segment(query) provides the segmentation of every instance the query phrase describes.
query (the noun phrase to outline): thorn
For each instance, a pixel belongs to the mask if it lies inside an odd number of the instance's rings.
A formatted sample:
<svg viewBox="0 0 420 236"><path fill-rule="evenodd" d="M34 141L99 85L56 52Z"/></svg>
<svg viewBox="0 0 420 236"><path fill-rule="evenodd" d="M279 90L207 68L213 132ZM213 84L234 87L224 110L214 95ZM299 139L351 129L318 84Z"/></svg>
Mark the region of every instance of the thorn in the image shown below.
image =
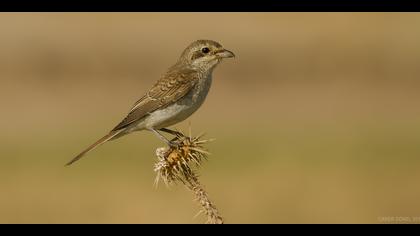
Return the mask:
<svg viewBox="0 0 420 236"><path fill-rule="evenodd" d="M201 153L209 155L210 153L204 150L197 148L195 148L191 147L190 149L198 152Z"/></svg>

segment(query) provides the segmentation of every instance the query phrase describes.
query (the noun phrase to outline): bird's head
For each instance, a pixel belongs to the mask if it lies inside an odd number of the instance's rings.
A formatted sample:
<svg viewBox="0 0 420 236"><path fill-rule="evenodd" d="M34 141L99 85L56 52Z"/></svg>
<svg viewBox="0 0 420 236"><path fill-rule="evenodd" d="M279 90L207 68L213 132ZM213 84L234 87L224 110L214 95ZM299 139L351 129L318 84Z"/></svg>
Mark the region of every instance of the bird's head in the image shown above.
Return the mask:
<svg viewBox="0 0 420 236"><path fill-rule="evenodd" d="M228 58L235 57L234 53L226 49L224 49L222 45L217 42L210 40L197 40L189 45L183 52L180 58L180 62L187 64L192 67L197 69L204 70L210 70L214 68L218 63L220 63L223 58Z"/></svg>

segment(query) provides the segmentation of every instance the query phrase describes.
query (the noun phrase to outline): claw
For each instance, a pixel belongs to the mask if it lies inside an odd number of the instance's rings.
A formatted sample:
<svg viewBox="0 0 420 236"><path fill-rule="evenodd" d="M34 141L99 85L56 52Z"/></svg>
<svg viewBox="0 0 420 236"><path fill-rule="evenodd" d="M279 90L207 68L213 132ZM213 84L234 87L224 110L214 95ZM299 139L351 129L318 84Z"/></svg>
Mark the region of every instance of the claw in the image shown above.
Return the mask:
<svg viewBox="0 0 420 236"><path fill-rule="evenodd" d="M180 145L182 143L175 141L169 141L168 144L170 147L175 148L177 149Z"/></svg>
<svg viewBox="0 0 420 236"><path fill-rule="evenodd" d="M179 148L180 145L184 142L185 138L185 137L180 138L182 139L176 138L175 138L168 142L168 145L171 147L175 148Z"/></svg>

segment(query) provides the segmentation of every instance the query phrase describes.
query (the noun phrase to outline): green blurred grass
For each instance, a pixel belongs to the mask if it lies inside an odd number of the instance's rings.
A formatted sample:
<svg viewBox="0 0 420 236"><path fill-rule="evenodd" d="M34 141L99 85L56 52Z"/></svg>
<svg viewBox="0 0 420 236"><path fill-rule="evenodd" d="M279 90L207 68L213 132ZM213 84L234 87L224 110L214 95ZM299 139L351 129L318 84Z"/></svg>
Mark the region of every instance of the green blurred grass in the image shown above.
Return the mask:
<svg viewBox="0 0 420 236"><path fill-rule="evenodd" d="M230 131L214 129L207 135L218 139L209 145L212 154L209 162L204 165L201 178L211 196L229 223L271 223L290 222L321 223L325 222L342 223L377 223L378 216L415 216L420 208L416 200L420 197L420 191L417 187L419 176L418 170L420 149L417 143L420 139L419 124L413 129L413 125L390 128L387 123L338 127L308 125L300 129L281 127L252 128L250 132L235 127ZM18 152L19 146L10 146L3 154L10 157L7 162L1 163L2 194L0 198L0 221L10 223L18 222L59 223L68 222L77 223L165 223L200 223L203 218L192 219L199 207L192 202L192 195L183 187L179 186L168 189L161 184L157 190L152 187L153 179L154 148L162 144L149 133L140 133L106 144L72 167L66 168L62 165L74 154L88 143L90 138L67 132L62 133L66 140L36 140Z"/></svg>

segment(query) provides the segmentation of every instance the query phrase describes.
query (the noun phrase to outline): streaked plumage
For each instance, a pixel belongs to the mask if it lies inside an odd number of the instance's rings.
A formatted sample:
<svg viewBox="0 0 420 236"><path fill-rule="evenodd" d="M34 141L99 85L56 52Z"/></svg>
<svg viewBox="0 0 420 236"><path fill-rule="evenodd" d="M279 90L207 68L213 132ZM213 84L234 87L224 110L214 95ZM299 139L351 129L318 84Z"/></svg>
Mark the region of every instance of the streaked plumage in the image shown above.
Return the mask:
<svg viewBox="0 0 420 236"><path fill-rule="evenodd" d="M147 94L137 101L125 119L116 126L113 131L124 128L145 116L149 113L173 103L187 94L195 85L200 75L197 71L187 68L182 68L178 70L171 70L164 76L151 88Z"/></svg>

